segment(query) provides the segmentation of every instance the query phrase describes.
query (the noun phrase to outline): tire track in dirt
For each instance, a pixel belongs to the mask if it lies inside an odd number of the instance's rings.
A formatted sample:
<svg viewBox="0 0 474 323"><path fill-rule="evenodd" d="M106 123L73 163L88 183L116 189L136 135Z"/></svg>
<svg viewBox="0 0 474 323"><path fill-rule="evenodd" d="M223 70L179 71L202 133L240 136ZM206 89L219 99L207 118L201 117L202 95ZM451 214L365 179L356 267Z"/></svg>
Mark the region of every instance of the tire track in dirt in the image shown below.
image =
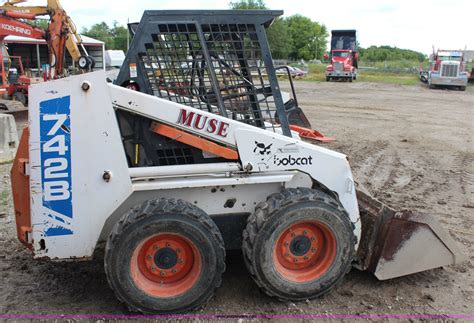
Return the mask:
<svg viewBox="0 0 474 323"><path fill-rule="evenodd" d="M356 180L361 186L369 191L374 197L381 197L390 198L393 192L399 191L411 181L412 175L407 173L405 167L400 167L401 163L397 150L386 141L381 140L377 140L370 145L356 150L355 157L354 154L350 157L356 159L354 166Z"/></svg>
<svg viewBox="0 0 474 323"><path fill-rule="evenodd" d="M474 154L468 153L458 153L456 159L455 158L456 163L461 171L461 175L459 179L460 188L466 199L465 201L469 203L473 201L469 198L473 192L474 180L474 174L473 170L474 160Z"/></svg>

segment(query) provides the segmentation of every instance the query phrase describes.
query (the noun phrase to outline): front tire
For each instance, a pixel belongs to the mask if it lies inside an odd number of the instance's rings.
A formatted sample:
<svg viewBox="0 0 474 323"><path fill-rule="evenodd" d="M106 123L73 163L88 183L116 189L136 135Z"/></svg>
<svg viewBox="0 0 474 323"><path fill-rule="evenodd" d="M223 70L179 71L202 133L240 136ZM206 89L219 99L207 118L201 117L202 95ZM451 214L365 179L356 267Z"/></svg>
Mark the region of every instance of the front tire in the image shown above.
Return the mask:
<svg viewBox="0 0 474 323"><path fill-rule="evenodd" d="M119 300L127 304L130 310L153 314L158 313L173 313L193 310L205 305L220 285L225 267L225 250L222 237L216 225L205 212L185 201L172 199L162 199L154 201L149 201L134 208L116 224L107 241L105 259L105 269L109 283Z"/></svg>
<svg viewBox="0 0 474 323"><path fill-rule="evenodd" d="M339 283L350 269L355 252L356 239L353 232L353 226L347 213L333 197L321 191L304 188L288 189L270 196L256 207L255 213L249 217L248 223L243 236L243 250L245 263L252 277L259 287L267 294L284 301L298 301L315 298L328 292Z"/></svg>

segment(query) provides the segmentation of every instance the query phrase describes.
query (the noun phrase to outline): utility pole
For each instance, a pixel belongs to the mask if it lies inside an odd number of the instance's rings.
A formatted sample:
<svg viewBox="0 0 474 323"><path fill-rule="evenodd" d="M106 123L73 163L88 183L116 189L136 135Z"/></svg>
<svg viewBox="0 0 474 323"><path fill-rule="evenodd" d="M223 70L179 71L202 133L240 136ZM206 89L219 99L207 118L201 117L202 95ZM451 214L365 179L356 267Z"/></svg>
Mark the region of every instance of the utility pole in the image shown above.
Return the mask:
<svg viewBox="0 0 474 323"><path fill-rule="evenodd" d="M128 27L129 23L129 17L127 20L127 52L128 52L130 45L130 32Z"/></svg>

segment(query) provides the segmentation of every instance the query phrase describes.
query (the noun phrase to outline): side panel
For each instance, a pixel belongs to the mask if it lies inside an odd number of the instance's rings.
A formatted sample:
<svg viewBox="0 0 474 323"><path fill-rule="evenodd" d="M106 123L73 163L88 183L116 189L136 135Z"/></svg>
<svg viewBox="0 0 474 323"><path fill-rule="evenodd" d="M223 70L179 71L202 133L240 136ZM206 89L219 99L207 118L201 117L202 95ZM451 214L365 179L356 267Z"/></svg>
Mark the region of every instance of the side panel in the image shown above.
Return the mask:
<svg viewBox="0 0 474 323"><path fill-rule="evenodd" d="M36 257L63 258L86 257L92 254L106 219L132 192L131 182L115 115L103 71L71 77L66 80L53 81L32 86L30 90L30 155L31 175L30 180L33 247ZM111 181L104 181L103 176L105 171L111 172ZM82 89L83 81L92 85L87 92Z"/></svg>
<svg viewBox="0 0 474 323"><path fill-rule="evenodd" d="M109 85L113 103L120 109L132 112L166 124L173 125L182 130L231 147L237 147L242 166L246 169L249 163L253 173L264 172L295 170L304 172L333 191L337 193L341 202L356 225L356 234L359 238L361 228L359 218L359 213L354 182L349 164L345 155L293 138L291 138L240 122L202 111L148 95L118 87L113 85ZM224 126L225 131L220 133L211 131L206 127L200 130L193 126L198 118ZM216 130L212 126L210 130Z"/></svg>
<svg viewBox="0 0 474 323"><path fill-rule="evenodd" d="M238 147L245 147L245 149L239 149L239 154L244 167L250 169L254 172L265 172L288 170L298 170L305 173L331 190L337 193L340 201L349 214L352 221L356 226L355 233L358 238L360 237L361 228L359 212L356 194L355 185L348 161L345 155L314 145L308 143L282 136L277 136L269 132L253 131L249 129L238 129L234 134Z"/></svg>

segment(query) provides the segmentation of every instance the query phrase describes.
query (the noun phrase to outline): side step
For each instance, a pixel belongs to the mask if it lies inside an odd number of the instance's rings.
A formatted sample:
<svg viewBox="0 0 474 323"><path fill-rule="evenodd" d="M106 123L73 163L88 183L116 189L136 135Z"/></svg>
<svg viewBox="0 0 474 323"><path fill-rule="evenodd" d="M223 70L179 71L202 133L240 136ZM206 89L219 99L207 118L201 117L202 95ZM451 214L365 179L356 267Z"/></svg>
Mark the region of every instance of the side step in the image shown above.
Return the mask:
<svg viewBox="0 0 474 323"><path fill-rule="evenodd" d="M362 234L359 249L357 254L358 260L357 268L371 272L380 280L385 280L431 269L459 263L466 259L453 239L440 225L436 219L429 215L405 210L397 211L364 193L358 190L357 192L362 224Z"/></svg>

